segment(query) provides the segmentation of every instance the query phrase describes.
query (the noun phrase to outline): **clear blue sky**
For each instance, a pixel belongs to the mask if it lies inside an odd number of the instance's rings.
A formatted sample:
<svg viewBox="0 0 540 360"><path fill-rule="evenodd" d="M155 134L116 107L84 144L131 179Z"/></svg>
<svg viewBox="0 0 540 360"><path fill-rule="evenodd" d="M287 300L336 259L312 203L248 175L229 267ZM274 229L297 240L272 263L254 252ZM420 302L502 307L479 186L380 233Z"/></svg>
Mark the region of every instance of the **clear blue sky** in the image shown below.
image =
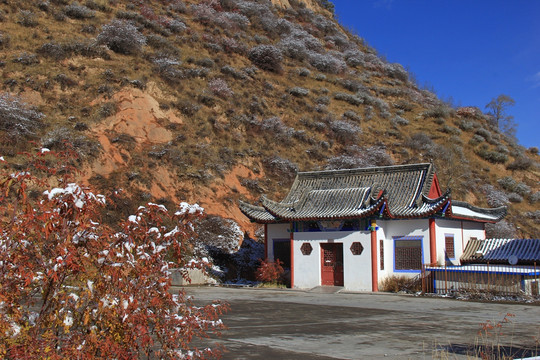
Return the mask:
<svg viewBox="0 0 540 360"><path fill-rule="evenodd" d="M515 100L516 104L508 110L508 114L513 115L518 125L517 137L520 144L526 147L540 146L540 26L540 1L533 0L338 0L333 0L339 22L364 39L390 62L400 63L412 72L420 85L428 84L442 100L452 98L454 103L460 106L476 106L483 110L488 101L500 94L507 94Z"/></svg>

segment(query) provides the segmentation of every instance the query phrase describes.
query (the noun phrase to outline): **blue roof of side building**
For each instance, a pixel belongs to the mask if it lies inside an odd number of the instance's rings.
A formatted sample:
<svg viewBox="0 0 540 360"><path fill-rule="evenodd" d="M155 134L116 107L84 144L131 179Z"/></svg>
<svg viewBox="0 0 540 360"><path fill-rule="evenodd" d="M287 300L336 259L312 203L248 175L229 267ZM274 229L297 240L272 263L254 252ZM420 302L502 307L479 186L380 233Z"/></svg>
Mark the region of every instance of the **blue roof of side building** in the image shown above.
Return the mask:
<svg viewBox="0 0 540 360"><path fill-rule="evenodd" d="M540 267L540 239L470 239L467 245L460 260L462 264L486 263L501 264L509 264L512 256L518 265L531 265L536 262Z"/></svg>

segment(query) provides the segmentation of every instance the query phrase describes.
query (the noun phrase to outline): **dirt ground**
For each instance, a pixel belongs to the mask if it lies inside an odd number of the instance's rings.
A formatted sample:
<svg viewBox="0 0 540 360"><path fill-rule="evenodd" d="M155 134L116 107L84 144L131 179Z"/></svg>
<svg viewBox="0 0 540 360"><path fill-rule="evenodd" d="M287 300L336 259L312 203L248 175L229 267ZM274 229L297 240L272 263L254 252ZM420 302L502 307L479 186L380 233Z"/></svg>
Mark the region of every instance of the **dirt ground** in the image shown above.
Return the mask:
<svg viewBox="0 0 540 360"><path fill-rule="evenodd" d="M337 288L317 288L307 291L284 289L225 288L220 287L189 287L185 290L200 304L219 299L228 302L231 309L222 319L228 328L219 339L211 339L205 344L217 342L225 346L224 359L442 359L476 359L473 354L495 345L513 357L527 357L540 354L540 306L525 304L509 304L468 302L449 299L375 293L354 293L341 291ZM494 325L489 334L482 336L482 324ZM506 315L510 322L503 322Z"/></svg>

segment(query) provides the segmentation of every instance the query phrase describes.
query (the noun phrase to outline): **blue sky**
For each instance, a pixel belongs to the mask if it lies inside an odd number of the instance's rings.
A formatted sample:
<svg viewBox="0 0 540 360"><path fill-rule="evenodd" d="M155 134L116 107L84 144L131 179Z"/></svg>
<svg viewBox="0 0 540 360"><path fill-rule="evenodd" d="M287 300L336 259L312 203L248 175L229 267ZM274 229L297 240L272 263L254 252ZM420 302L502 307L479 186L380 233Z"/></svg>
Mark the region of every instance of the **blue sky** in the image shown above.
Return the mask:
<svg viewBox="0 0 540 360"><path fill-rule="evenodd" d="M540 146L540 67L540 1L533 0L333 0L339 22L364 39L390 62L398 62L410 70L415 76L418 83L434 90L440 98L447 100L451 97L457 106L478 106L482 111L489 101L500 94L507 94L515 100L516 104L508 110L508 114L513 115L518 125L517 137L520 144L526 147Z"/></svg>

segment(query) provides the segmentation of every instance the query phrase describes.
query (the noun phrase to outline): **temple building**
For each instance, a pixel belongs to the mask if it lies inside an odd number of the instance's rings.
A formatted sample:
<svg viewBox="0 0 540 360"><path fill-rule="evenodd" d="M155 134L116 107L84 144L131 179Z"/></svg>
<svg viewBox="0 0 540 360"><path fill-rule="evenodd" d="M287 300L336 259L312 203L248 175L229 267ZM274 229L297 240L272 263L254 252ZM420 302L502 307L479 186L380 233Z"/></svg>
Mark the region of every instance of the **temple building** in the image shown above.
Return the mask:
<svg viewBox="0 0 540 360"><path fill-rule="evenodd" d="M398 275L416 276L421 270L423 264L441 264L448 262L457 265L465 247L470 239L485 239L485 223L499 222L506 214L506 207L487 209L475 207L467 203L452 200L449 190L442 193L433 165L428 163L418 164L298 173L287 196L279 202L262 197L260 207L240 201L240 209L250 220L265 225L265 257L270 260L280 259L290 270L291 288L310 288L318 286L342 286L346 289L360 291L378 291L378 282L389 276Z"/></svg>

